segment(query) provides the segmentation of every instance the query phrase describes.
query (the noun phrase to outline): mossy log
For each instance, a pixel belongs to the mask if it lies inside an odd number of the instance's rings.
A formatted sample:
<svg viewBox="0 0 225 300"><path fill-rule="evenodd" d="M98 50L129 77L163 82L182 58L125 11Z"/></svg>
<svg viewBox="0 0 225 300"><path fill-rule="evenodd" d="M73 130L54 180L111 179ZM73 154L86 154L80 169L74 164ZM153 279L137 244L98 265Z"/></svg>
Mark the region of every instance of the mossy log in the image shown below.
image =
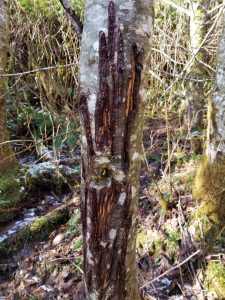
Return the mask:
<svg viewBox="0 0 225 300"><path fill-rule="evenodd" d="M63 224L68 221L70 213L69 212L69 208L64 205L63 206L51 212L46 215L39 218L16 233L9 238L0 243L0 261L5 258L16 253L20 250L26 245L31 244L38 241L42 241L48 238L51 232L57 228L61 224Z"/></svg>

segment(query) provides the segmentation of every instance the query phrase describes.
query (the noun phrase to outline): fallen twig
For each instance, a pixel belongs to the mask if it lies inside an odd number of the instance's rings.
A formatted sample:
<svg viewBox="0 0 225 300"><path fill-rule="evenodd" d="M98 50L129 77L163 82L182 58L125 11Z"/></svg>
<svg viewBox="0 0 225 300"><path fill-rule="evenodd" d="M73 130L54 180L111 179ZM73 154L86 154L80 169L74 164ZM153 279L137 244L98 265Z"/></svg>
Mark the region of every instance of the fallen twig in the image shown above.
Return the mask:
<svg viewBox="0 0 225 300"><path fill-rule="evenodd" d="M166 271L160 275L149 282L146 283L140 287L140 290L153 283L163 277L167 274L176 269L180 267L186 263L190 260L195 256L201 252L201 250L198 250L195 252L183 261L177 265Z"/></svg>

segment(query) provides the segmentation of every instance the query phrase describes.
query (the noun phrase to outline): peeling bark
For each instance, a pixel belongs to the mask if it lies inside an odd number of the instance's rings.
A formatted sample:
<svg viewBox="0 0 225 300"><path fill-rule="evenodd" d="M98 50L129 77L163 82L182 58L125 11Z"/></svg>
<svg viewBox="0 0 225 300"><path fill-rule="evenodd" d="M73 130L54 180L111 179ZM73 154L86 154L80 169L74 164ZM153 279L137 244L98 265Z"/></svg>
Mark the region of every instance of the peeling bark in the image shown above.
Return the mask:
<svg viewBox="0 0 225 300"><path fill-rule="evenodd" d="M143 111L146 95L146 78L149 56L149 37L152 29L153 7L152 1L119 1L100 1L96 4L91 1L86 1L86 8L80 66L80 107L83 131L82 146L82 202L81 206L83 227L84 269L88 299L110 299L115 300L124 299L133 300L140 299L136 278L135 237L136 233L140 163L139 159L142 147ZM93 20L94 10L98 11L98 16Z"/></svg>

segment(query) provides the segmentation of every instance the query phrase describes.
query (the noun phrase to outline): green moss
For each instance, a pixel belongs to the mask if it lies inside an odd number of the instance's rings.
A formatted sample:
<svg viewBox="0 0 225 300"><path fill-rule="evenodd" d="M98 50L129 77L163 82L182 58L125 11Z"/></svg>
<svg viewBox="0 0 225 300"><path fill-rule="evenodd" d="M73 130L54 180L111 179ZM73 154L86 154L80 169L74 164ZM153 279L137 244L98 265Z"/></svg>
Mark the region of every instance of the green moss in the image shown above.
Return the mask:
<svg viewBox="0 0 225 300"><path fill-rule="evenodd" d="M225 194L225 161L222 161L211 163L205 158L204 158L200 165L194 182L193 193L194 198L200 202L200 208L198 212L198 217L205 216L214 224L220 227L224 225L225 221L225 200L224 202Z"/></svg>
<svg viewBox="0 0 225 300"><path fill-rule="evenodd" d="M49 213L45 216L41 217L36 220L31 224L25 227L21 230L17 234L6 240L0 243L0 258L3 257L10 255L8 254L13 254L17 252L21 249L28 244L31 244L37 241L42 241L48 238L51 232L56 229L59 225L64 223L68 220L69 216L69 212L67 208L62 208L64 209L59 209Z"/></svg>
<svg viewBox="0 0 225 300"><path fill-rule="evenodd" d="M0 177L0 223L5 223L9 221L15 216L16 212L16 210L9 209L15 207L19 204L18 203L22 201L22 194L20 190L20 183L19 179L20 175L20 170L16 166L13 170L8 170L5 174Z"/></svg>
<svg viewBox="0 0 225 300"><path fill-rule="evenodd" d="M67 231L69 234L76 233L74 232L79 233L83 232L82 231L81 226L81 218L80 209L75 209L69 220L67 224Z"/></svg>
<svg viewBox="0 0 225 300"><path fill-rule="evenodd" d="M81 249L83 242L81 237L80 237L72 244L71 248L74 252L75 251L79 249Z"/></svg>
<svg viewBox="0 0 225 300"><path fill-rule="evenodd" d="M18 202L20 197L18 192L20 187L19 185L18 176L18 169L14 169L16 170L12 170L12 172L8 172L0 178L0 206L1 208L5 208L10 207Z"/></svg>
<svg viewBox="0 0 225 300"><path fill-rule="evenodd" d="M113 173L112 169L111 171L111 166L107 163L99 163L97 165L96 163L96 168L95 168L93 176L92 174L92 179L97 183L98 183L112 177Z"/></svg>
<svg viewBox="0 0 225 300"><path fill-rule="evenodd" d="M205 271L205 278L204 282L205 288L211 292L214 292L215 294L215 298L219 300L222 299L220 300L224 299L225 291L225 267L221 264L217 262L209 262Z"/></svg>
<svg viewBox="0 0 225 300"><path fill-rule="evenodd" d="M218 161L211 163L205 157L200 164L199 168L194 181L193 190L193 195L194 199L198 200L199 206L195 214L194 220L196 220L199 225L196 229L196 239L200 239L203 237L208 244L208 250L211 247L215 248L222 243L222 239L221 234L225 225L225 161L223 160Z"/></svg>
<svg viewBox="0 0 225 300"><path fill-rule="evenodd" d="M149 243L147 236L144 232L138 232L137 234L136 243L136 247L138 248L142 247L147 243Z"/></svg>
<svg viewBox="0 0 225 300"><path fill-rule="evenodd" d="M164 244L166 251L167 255L172 259L175 260L178 258L179 252L179 243L181 239L181 237L179 229L171 226L167 226L165 230L166 236L167 236L164 240Z"/></svg>
<svg viewBox="0 0 225 300"><path fill-rule="evenodd" d="M160 257L162 252L168 255L171 259L175 260L178 258L179 252L179 243L181 238L180 235L179 229L175 228L171 226L167 226L167 227L164 231L164 233L160 235L160 233L154 232L150 234L146 234L145 232L139 232L137 235L137 249L143 248L144 249L149 251L150 255L154 255L156 257Z"/></svg>

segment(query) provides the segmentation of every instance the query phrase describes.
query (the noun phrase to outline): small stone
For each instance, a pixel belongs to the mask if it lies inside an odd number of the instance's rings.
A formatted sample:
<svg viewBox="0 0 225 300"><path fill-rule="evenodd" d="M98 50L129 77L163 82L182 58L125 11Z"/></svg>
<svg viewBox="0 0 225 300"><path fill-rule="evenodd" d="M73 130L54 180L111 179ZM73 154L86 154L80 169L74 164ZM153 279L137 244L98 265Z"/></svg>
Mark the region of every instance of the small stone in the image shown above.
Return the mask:
<svg viewBox="0 0 225 300"><path fill-rule="evenodd" d="M59 234L53 239L52 244L54 246L55 246L59 245L64 238L65 236L65 235L61 233Z"/></svg>

